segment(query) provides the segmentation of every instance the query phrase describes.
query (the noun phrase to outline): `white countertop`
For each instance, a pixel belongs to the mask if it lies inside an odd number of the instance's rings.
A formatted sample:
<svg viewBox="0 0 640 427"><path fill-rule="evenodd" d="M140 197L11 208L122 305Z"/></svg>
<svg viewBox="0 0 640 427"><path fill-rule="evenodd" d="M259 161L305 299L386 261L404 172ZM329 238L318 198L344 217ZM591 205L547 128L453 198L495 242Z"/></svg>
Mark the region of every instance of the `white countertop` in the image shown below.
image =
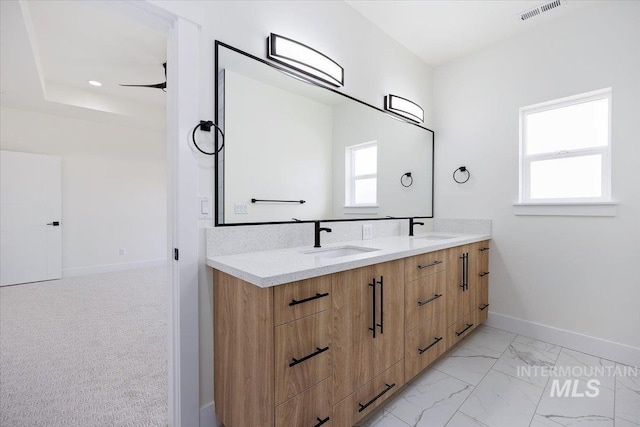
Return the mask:
<svg viewBox="0 0 640 427"><path fill-rule="evenodd" d="M210 257L206 258L206 265L263 288L375 264L490 239L490 234L465 234L442 232L434 232L413 237L399 236L343 242L323 245L321 249L310 247L301 247ZM320 257L308 252L345 247L345 246L373 248L377 250L334 258ZM437 240L425 239L424 236L449 236L452 238Z"/></svg>

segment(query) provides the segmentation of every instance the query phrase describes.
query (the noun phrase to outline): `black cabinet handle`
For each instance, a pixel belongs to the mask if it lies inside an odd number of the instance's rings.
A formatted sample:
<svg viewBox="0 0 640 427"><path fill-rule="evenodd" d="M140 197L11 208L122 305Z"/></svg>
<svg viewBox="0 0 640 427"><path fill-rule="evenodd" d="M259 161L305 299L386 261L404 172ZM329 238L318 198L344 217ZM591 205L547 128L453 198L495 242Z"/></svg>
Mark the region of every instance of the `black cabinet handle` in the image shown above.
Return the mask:
<svg viewBox="0 0 640 427"><path fill-rule="evenodd" d="M390 390L397 384L393 383L391 385L387 384L385 384L386 388L371 400L365 404L357 403L360 407L357 412L361 412L363 411L369 406L375 402L378 399Z"/></svg>
<svg viewBox="0 0 640 427"><path fill-rule="evenodd" d="M58 221L54 221L50 223L45 224L48 225L55 226L59 226L60 224L60 222Z"/></svg>
<svg viewBox="0 0 640 427"><path fill-rule="evenodd" d="M461 331L460 332L456 332L456 336L459 336L466 332L467 330L473 326L473 324L471 324L467 323L465 328Z"/></svg>
<svg viewBox="0 0 640 427"><path fill-rule="evenodd" d="M481 252L483 252L489 250L491 249L488 247L483 247L478 250Z"/></svg>
<svg viewBox="0 0 640 427"><path fill-rule="evenodd" d="M430 302L442 297L442 294L435 294L434 296L424 301L418 301L418 306L423 306Z"/></svg>
<svg viewBox="0 0 640 427"><path fill-rule="evenodd" d="M327 346L323 348L316 347L316 351L300 359L292 358L292 362L289 365L289 367L292 367L307 360L320 354L328 350L329 350L329 346Z"/></svg>
<svg viewBox="0 0 640 427"><path fill-rule="evenodd" d="M479 307L479 310L482 311L489 307L489 304L485 304L481 307Z"/></svg>
<svg viewBox="0 0 640 427"><path fill-rule="evenodd" d="M435 337L433 342L429 345L423 349L418 348L419 354L422 354L435 345L443 339L442 337Z"/></svg>
<svg viewBox="0 0 640 427"><path fill-rule="evenodd" d="M380 286L380 323L376 326L379 326L380 330L380 334L383 334L384 312L384 287L383 276L380 276L380 280L381 281L377 282Z"/></svg>
<svg viewBox="0 0 640 427"><path fill-rule="evenodd" d="M465 286L465 290L469 291L469 254L467 253L465 253L465 260L464 258L465 266L464 272L465 276L465 282L464 280Z"/></svg>
<svg viewBox="0 0 640 427"><path fill-rule="evenodd" d="M423 265L418 265L417 267L419 270L434 266L443 263L443 261L437 260L429 264Z"/></svg>
<svg viewBox="0 0 640 427"><path fill-rule="evenodd" d="M318 427L324 424L330 420L330 417L326 417L325 419L320 419L318 416L317 419L318 423L313 426L314 427Z"/></svg>
<svg viewBox="0 0 640 427"><path fill-rule="evenodd" d="M289 306L292 306L310 301L324 297L328 296L330 294L328 293L316 293L316 295L311 297L306 298L301 300L297 300L293 299L292 300L289 304Z"/></svg>
<svg viewBox="0 0 640 427"><path fill-rule="evenodd" d="M490 274L490 272L486 271L488 272L483 272L479 274L479 277L483 277Z"/></svg>
<svg viewBox="0 0 640 427"><path fill-rule="evenodd" d="M372 283L369 283L368 286L372 287L372 326L368 329L372 331L374 340L376 337L376 282L375 277L373 280L372 278Z"/></svg>

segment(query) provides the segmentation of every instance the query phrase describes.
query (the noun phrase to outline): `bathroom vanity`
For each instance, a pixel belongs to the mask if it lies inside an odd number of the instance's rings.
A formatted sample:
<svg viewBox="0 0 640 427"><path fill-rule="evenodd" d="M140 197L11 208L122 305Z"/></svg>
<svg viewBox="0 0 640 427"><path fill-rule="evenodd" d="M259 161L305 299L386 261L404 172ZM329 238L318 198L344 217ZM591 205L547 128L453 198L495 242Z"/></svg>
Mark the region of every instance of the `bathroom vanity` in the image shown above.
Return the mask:
<svg viewBox="0 0 640 427"><path fill-rule="evenodd" d="M207 258L207 265L213 268L215 408L225 427L250 426L317 426L349 427L366 417L486 319L488 310L489 235L447 233L409 237L399 236L334 244L319 249L295 248Z"/></svg>

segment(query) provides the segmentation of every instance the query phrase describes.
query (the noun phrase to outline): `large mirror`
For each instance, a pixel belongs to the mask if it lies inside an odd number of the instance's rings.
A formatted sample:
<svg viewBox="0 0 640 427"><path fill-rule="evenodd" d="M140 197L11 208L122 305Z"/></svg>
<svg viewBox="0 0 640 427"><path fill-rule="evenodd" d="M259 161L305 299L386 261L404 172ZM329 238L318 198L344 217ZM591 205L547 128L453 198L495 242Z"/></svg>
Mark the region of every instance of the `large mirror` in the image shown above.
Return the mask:
<svg viewBox="0 0 640 427"><path fill-rule="evenodd" d="M225 133L224 147L220 150L216 163L216 225L228 225L320 220L342 220L420 217L433 217L433 131L392 115L378 108L290 73L281 67L217 41L215 47L216 69L216 120Z"/></svg>

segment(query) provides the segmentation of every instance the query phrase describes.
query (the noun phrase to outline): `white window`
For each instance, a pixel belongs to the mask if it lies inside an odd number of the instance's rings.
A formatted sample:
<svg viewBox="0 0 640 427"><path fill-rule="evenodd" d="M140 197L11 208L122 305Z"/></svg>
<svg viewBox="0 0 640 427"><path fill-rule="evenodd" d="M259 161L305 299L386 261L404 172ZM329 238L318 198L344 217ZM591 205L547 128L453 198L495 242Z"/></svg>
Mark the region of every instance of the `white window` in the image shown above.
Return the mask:
<svg viewBox="0 0 640 427"><path fill-rule="evenodd" d="M375 206L377 203L377 141L360 144L346 147L345 159L346 159L345 175L346 179L345 192L345 205L350 207L359 206Z"/></svg>
<svg viewBox="0 0 640 427"><path fill-rule="evenodd" d="M520 113L520 204L565 204L610 202L611 198L610 178L611 126L611 88L601 90L521 108Z"/></svg>

